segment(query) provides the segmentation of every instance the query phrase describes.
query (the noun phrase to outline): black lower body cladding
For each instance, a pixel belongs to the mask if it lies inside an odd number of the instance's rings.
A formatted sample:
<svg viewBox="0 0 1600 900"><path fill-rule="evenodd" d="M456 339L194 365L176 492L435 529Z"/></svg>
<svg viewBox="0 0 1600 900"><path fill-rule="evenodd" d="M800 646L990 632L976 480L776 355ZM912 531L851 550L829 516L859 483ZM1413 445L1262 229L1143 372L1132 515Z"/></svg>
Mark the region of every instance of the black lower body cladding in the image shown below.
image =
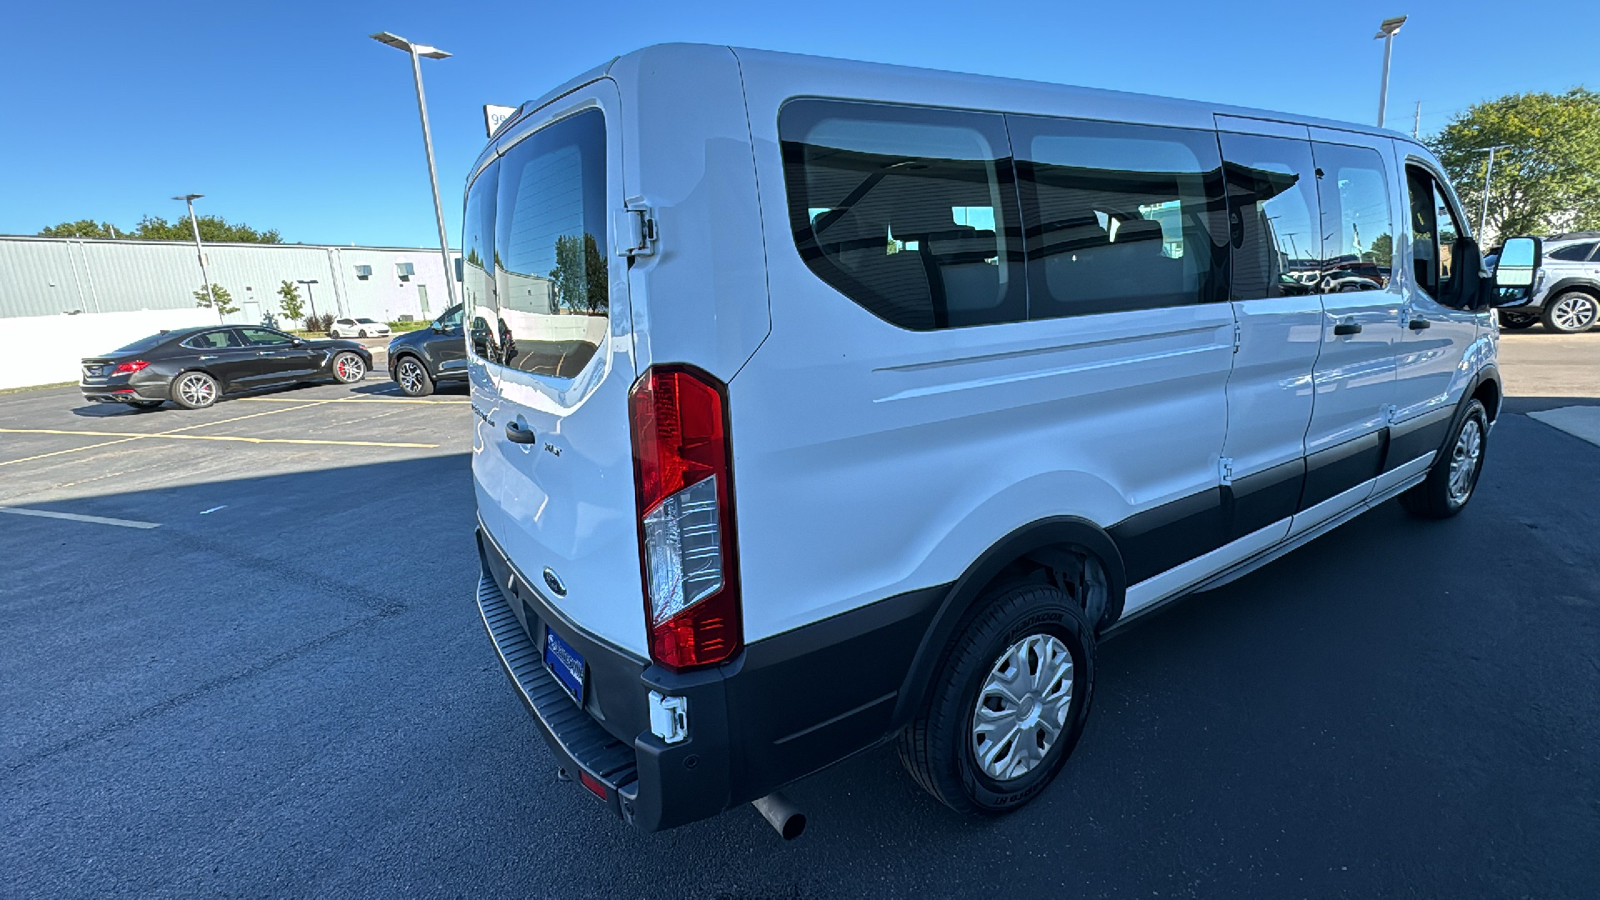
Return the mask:
<svg viewBox="0 0 1600 900"><path fill-rule="evenodd" d="M763 796L788 783L892 737L902 722L895 721L895 708L918 648L948 585L900 595L750 645L727 666L680 674L669 672L579 629L532 586L480 527L478 540L483 572L478 601L507 673L551 746L556 764L575 776L585 773L605 787L608 806L636 827L652 832L703 819ZM547 627L573 646L587 663L587 689L583 710L553 682L538 653ZM650 731L648 692L688 700L688 739L670 745Z"/></svg>

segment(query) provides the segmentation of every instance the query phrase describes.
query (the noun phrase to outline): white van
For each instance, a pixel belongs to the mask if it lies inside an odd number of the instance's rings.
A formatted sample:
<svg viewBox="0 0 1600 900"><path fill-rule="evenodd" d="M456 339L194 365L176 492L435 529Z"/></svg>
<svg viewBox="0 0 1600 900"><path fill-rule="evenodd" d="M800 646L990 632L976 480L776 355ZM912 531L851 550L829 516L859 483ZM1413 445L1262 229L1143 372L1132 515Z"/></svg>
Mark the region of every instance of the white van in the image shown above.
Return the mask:
<svg viewBox="0 0 1600 900"><path fill-rule="evenodd" d="M953 809L986 813L1016 808L1050 783L1079 737L1090 706L1097 635L1165 601L1229 581L1395 496L1424 517L1452 516L1470 499L1501 399L1492 304L1523 299L1539 256L1532 238L1507 241L1496 284L1484 271L1457 201L1432 154L1409 138L1363 126L1105 91L710 46L666 45L622 56L527 104L498 130L469 176L464 241L483 619L514 685L547 736L557 765L637 828L663 830L752 801L791 833L799 824L776 790L861 750L895 740L914 778Z"/></svg>

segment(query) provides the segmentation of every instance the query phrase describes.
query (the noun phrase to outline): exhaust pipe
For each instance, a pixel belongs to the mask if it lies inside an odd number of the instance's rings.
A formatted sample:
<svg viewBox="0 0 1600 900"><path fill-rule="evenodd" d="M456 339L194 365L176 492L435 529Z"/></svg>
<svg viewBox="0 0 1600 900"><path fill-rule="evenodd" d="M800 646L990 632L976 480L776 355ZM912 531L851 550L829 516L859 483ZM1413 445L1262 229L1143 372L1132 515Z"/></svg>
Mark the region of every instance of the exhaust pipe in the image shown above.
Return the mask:
<svg viewBox="0 0 1600 900"><path fill-rule="evenodd" d="M806 815L781 792L774 792L766 796L752 801L752 805L763 817L786 841L795 839L801 835L806 825Z"/></svg>

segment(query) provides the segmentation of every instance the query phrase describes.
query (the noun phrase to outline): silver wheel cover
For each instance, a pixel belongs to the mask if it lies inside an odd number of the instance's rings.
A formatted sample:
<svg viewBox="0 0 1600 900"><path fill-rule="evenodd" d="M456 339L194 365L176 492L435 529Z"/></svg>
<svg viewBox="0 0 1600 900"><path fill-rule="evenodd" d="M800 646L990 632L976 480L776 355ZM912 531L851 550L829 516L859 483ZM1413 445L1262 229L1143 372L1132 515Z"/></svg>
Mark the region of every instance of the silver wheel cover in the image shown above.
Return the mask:
<svg viewBox="0 0 1600 900"><path fill-rule="evenodd" d="M1562 329L1572 331L1581 331L1593 326L1600 311L1600 303L1584 294L1569 294L1558 301L1552 311L1552 320Z"/></svg>
<svg viewBox="0 0 1600 900"><path fill-rule="evenodd" d="M1032 634L1011 645L994 663L983 684L973 713L970 742L974 757L982 771L993 780L1005 782L1026 775L1041 763L1064 731L1071 706L1073 687L1073 663L1071 653L1059 639L1049 634Z"/></svg>
<svg viewBox="0 0 1600 900"><path fill-rule="evenodd" d="M215 400L215 387L213 382L204 375L192 374L183 378L179 384L179 391L180 395L186 403L196 406L207 406Z"/></svg>
<svg viewBox="0 0 1600 900"><path fill-rule="evenodd" d="M338 358L335 362L335 375L343 382L349 383L359 380L364 374L364 363L357 357L352 354L347 354Z"/></svg>
<svg viewBox="0 0 1600 900"><path fill-rule="evenodd" d="M399 382L405 392L414 394L421 391L423 371L419 364L412 360L408 359L400 363L397 373Z"/></svg>
<svg viewBox="0 0 1600 900"><path fill-rule="evenodd" d="M1458 506L1466 502L1474 488L1476 471L1481 464L1483 448L1483 430L1478 418L1472 417L1465 422L1451 453L1448 487L1448 497L1452 504Z"/></svg>

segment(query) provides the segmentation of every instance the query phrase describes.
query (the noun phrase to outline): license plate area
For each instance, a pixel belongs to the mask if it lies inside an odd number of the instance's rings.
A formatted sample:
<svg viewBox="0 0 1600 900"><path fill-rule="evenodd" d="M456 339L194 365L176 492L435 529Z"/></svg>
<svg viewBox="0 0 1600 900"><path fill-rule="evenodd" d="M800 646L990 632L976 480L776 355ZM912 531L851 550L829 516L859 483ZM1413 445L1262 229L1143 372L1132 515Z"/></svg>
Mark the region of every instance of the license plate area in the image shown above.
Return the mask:
<svg viewBox="0 0 1600 900"><path fill-rule="evenodd" d="M580 653L552 630L545 627L542 654L544 663L556 680L581 708L584 704L587 672L585 661Z"/></svg>

